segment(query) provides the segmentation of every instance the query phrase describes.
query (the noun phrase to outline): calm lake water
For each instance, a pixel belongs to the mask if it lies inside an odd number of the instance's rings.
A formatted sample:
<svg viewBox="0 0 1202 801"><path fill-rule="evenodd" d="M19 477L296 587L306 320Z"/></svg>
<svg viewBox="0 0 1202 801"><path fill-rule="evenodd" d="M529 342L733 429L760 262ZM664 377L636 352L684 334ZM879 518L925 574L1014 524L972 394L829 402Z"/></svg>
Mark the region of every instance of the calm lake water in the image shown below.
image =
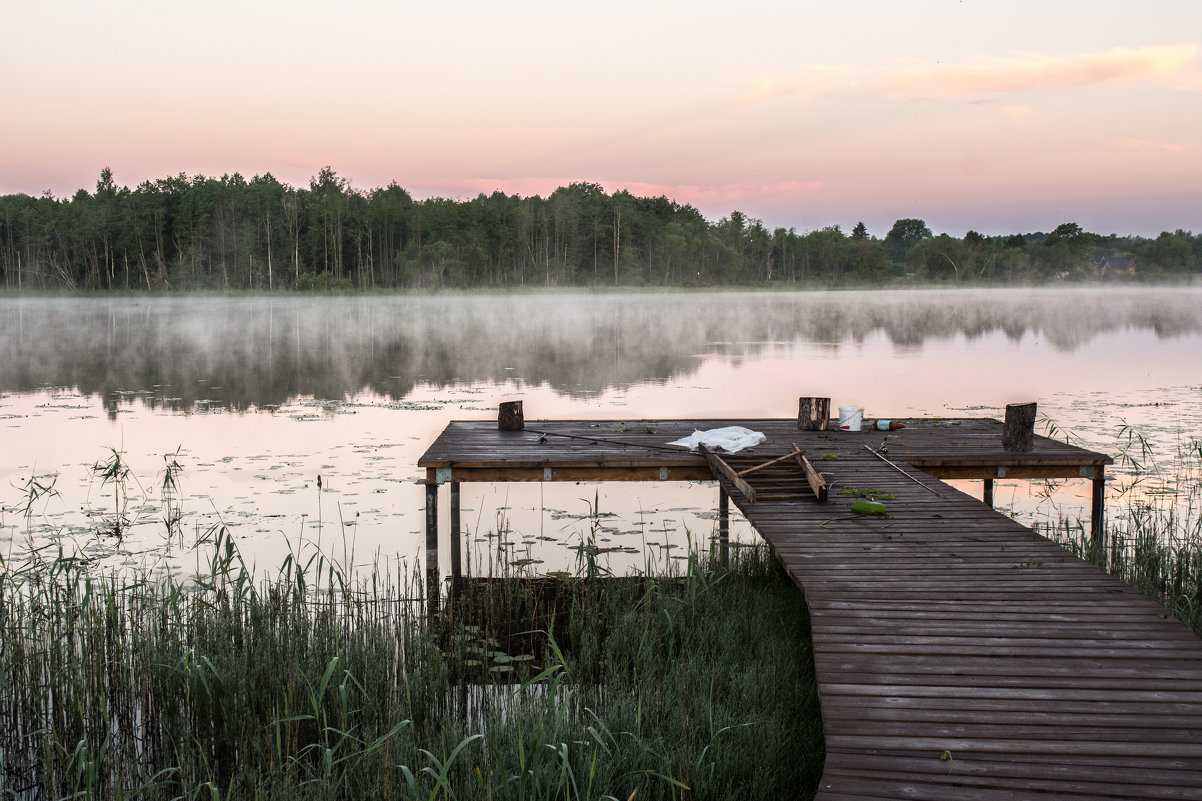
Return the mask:
<svg viewBox="0 0 1202 801"><path fill-rule="evenodd" d="M1042 417L1087 446L1116 455L1127 424L1150 440L1162 461L1202 431L1202 288L1123 289L783 293L655 293L354 297L203 297L80 299L0 299L0 550L56 543L116 566L188 563L188 545L223 523L258 567L271 569L290 553L319 548L344 564L412 568L423 563L423 493L417 459L450 419L494 419L499 401L523 397L527 420L564 418L793 417L801 394L866 406L868 416L1001 416L1006 403L1037 400ZM713 485L508 485L464 485L463 514L477 571L499 553L542 569L571 569L595 501L601 510L599 539L615 572L653 559L660 565L712 534L716 491ZM1087 514L1089 482L1002 482L996 503L1025 522ZM167 536L162 484L168 459L179 464L180 533ZM1110 491L1112 507L1156 492L1118 469ZM118 487L101 475L116 451L130 474ZM120 539L105 533L119 510L131 524ZM54 490L30 499L31 482ZM740 520L735 537L754 537Z"/></svg>

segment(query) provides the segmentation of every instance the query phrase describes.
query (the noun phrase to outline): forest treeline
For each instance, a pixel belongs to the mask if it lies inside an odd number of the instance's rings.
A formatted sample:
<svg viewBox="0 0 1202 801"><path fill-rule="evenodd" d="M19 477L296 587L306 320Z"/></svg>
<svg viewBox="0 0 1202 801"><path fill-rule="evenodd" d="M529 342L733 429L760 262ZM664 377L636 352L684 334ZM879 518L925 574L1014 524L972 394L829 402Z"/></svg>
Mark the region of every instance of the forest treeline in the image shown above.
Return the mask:
<svg viewBox="0 0 1202 801"><path fill-rule="evenodd" d="M178 176L143 182L135 188L118 187L109 168L102 170L93 193L81 189L70 198L0 195L0 285L8 288L122 290L504 287L509 286L672 286L881 283L893 280L1007 283L1039 283L1060 280L1172 280L1198 274L1202 267L1202 236L1179 230L1152 238L1093 234L1068 221L1045 233L986 236L971 230L962 237L933 233L921 219L899 219L883 237L872 236L861 221L848 232L835 225L802 233L793 228L772 228L737 211L712 223L695 208L663 197L637 197L624 190L609 195L595 183L573 183L542 197L483 193L471 200L415 199L399 185L360 191L327 166L302 189L284 184L270 175Z"/></svg>

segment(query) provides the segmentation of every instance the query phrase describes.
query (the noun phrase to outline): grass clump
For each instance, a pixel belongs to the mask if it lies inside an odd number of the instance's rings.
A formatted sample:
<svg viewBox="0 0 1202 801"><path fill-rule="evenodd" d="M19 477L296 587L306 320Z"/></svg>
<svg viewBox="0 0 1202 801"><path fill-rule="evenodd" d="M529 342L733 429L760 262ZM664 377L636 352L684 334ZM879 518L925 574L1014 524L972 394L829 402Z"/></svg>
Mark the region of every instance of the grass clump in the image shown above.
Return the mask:
<svg viewBox="0 0 1202 801"><path fill-rule="evenodd" d="M99 572L85 561L48 548L9 557L0 567L0 700L0 796L21 798L565 798L774 798L812 795L824 759L804 600L765 549L740 550L726 564L694 554L677 576L558 579L554 603L511 601L521 585L489 587L510 601L457 593L456 605L432 622L415 592L421 578L381 568L352 582L323 557L288 558L275 577L256 580L225 530L217 530L204 566L188 579Z"/></svg>

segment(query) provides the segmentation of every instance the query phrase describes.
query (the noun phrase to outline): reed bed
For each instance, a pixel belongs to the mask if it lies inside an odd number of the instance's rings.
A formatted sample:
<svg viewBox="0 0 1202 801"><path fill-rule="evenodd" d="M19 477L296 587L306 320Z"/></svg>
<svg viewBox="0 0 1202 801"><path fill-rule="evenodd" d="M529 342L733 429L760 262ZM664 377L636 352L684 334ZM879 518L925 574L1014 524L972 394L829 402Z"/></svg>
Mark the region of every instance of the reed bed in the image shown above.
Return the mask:
<svg viewBox="0 0 1202 801"><path fill-rule="evenodd" d="M6 798L215 799L332 798L647 799L808 797L816 786L824 755L804 599L764 548L737 549L726 561L695 553L672 575L615 581L605 577L563 577L550 595L527 582L464 584L443 614L431 618L420 599L421 576L378 570L352 581L322 556L291 556L270 579L256 578L223 528L208 543L202 568L185 580L154 573L100 572L87 562L50 547L7 556L0 571L0 795Z"/></svg>
<svg viewBox="0 0 1202 801"><path fill-rule="evenodd" d="M1116 462L1122 473L1110 494L1107 523L1101 543L1092 542L1087 526L1079 519L1061 515L1057 521L1042 526L1043 533L1075 553L1119 577L1159 603L1202 637L1202 440L1178 436L1175 453L1161 460L1147 440L1125 425L1119 429L1120 445Z"/></svg>

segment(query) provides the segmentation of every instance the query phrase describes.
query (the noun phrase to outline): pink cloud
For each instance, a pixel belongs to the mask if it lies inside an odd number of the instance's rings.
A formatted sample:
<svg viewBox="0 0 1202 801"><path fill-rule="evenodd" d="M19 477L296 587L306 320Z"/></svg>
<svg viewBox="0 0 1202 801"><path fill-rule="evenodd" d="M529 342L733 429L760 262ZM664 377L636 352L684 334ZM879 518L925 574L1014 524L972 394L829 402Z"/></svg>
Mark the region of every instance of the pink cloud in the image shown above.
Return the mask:
<svg viewBox="0 0 1202 801"><path fill-rule="evenodd" d="M519 195L526 197L537 195L546 196L557 188L582 179L566 177L528 176L515 178L440 178L427 182L420 179L414 180L415 190L420 191L424 188L434 195L448 195L454 197L474 197L481 193L488 195L495 191L500 191L509 195ZM431 185L423 187L426 182Z"/></svg>
<svg viewBox="0 0 1202 801"><path fill-rule="evenodd" d="M693 204L713 204L717 202L734 202L799 196L814 193L822 188L821 181L788 181L773 183L753 183L719 184L706 186L694 185L676 185L634 182L601 182L610 191L625 189L637 196L665 196L679 202Z"/></svg>
<svg viewBox="0 0 1202 801"><path fill-rule="evenodd" d="M998 107L998 111L1004 116L1016 119L1028 117L1034 113L1034 109L1028 105L1016 104L1005 104Z"/></svg>
<svg viewBox="0 0 1202 801"><path fill-rule="evenodd" d="M1102 84L1122 84L1140 80L1183 80L1193 73L1199 50L1195 44L1133 48L1115 48L1107 51L1066 56L1027 54L975 64L907 67L898 70L882 80L880 85L893 94L908 96L952 96L1009 93L1037 90L1070 88Z"/></svg>
<svg viewBox="0 0 1202 801"><path fill-rule="evenodd" d="M752 79L747 90L739 99L739 104L743 105L759 101L795 96L825 97L833 94L837 89L846 84L853 72L850 68L838 65L807 65L790 74L782 75L760 75Z"/></svg>
<svg viewBox="0 0 1202 801"><path fill-rule="evenodd" d="M1121 146L1127 149L1136 150L1149 150L1178 153L1184 152L1188 149L1184 145L1153 140L1141 139L1125 139L1120 142Z"/></svg>

